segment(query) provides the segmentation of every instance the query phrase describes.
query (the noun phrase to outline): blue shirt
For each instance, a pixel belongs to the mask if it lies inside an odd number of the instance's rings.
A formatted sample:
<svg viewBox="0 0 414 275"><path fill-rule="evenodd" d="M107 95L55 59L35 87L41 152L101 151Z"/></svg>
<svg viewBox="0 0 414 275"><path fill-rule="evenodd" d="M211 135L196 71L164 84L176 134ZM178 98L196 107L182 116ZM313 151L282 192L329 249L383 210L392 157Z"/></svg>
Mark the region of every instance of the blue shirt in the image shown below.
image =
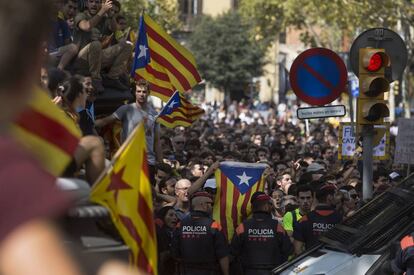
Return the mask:
<svg viewBox="0 0 414 275"><path fill-rule="evenodd" d="M69 39L70 41L71 37L69 27L66 21L60 18L56 18L58 19L52 23L52 33L48 43L48 51L50 52L54 52L58 50L58 48L59 48L65 45L65 41Z"/></svg>

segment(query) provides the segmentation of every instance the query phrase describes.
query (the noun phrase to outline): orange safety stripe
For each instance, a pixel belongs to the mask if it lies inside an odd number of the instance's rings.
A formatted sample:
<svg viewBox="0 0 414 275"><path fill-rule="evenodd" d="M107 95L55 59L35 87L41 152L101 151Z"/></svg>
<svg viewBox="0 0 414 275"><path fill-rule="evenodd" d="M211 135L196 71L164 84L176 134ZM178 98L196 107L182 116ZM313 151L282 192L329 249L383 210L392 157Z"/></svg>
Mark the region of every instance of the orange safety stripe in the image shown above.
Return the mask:
<svg viewBox="0 0 414 275"><path fill-rule="evenodd" d="M322 216L328 216L332 214L333 213L335 212L332 210L316 210L317 213Z"/></svg>
<svg viewBox="0 0 414 275"><path fill-rule="evenodd" d="M402 251L403 250L404 250L410 247L414 246L414 240L412 236L411 235L407 235L409 236L406 236L402 239L400 243Z"/></svg>
<svg viewBox="0 0 414 275"><path fill-rule="evenodd" d="M218 222L214 221L213 222L211 225L211 228L218 229L220 232L222 229L222 228L220 224Z"/></svg>

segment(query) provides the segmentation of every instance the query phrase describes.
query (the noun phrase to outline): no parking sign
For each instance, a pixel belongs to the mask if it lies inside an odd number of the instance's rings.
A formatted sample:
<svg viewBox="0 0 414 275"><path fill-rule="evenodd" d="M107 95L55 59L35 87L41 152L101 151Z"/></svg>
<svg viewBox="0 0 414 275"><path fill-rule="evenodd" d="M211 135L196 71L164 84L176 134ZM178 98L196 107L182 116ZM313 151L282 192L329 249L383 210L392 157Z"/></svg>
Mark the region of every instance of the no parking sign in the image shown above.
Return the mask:
<svg viewBox="0 0 414 275"><path fill-rule="evenodd" d="M339 56L334 52L325 48L314 48L302 52L294 61L291 67L289 75L291 86L298 98L307 103L313 105L324 105L336 100L343 91L344 93L347 82L347 72L345 64Z"/></svg>

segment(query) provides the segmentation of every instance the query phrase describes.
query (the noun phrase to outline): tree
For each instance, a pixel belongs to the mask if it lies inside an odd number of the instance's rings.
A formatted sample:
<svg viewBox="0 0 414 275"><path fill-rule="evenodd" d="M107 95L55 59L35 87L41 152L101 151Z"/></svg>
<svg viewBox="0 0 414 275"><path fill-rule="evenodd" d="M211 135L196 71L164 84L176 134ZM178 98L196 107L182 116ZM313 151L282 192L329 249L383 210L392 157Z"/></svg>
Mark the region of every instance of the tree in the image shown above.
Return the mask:
<svg viewBox="0 0 414 275"><path fill-rule="evenodd" d="M241 98L241 91L251 82L253 77L261 76L264 63L264 50L251 38L249 26L242 22L240 15L235 12L228 12L216 18L204 17L195 28L189 40L190 49L193 51L200 71L204 79L215 87L225 92L226 100Z"/></svg>
<svg viewBox="0 0 414 275"><path fill-rule="evenodd" d="M151 1L143 0L124 0L121 2L122 6L122 11L126 18L128 23L134 30L138 30L138 25L139 19L143 11L144 11L168 32L173 32L179 30L181 27L181 23L179 17L178 5L177 1L171 0L155 0Z"/></svg>
<svg viewBox="0 0 414 275"><path fill-rule="evenodd" d="M411 110L410 102L414 94L414 78L410 70L414 69L414 43L412 27L414 23L414 7L413 0L332 0L328 1L316 0L242 0L240 9L245 20L252 22L253 26L266 46L276 38L279 33L289 27L294 27L303 31L302 40L306 45L324 47L339 51L349 48L350 44L344 45L344 38L351 42L354 37L366 29L376 27L386 27L399 32L407 45L408 51L408 73L402 77L406 80L407 91L403 91L407 100L404 104L406 110Z"/></svg>
<svg viewBox="0 0 414 275"><path fill-rule="evenodd" d="M384 0L380 3L376 0L332 0L328 1L314 0L242 0L241 5L241 10L242 14L247 20L251 21L261 37L273 37L288 27L294 27L304 31L302 38L303 42L309 45L329 47L334 50L342 46L342 39L345 37L352 37L360 30L380 26L393 28L401 18L400 13L413 13L408 7L409 3L405 0Z"/></svg>

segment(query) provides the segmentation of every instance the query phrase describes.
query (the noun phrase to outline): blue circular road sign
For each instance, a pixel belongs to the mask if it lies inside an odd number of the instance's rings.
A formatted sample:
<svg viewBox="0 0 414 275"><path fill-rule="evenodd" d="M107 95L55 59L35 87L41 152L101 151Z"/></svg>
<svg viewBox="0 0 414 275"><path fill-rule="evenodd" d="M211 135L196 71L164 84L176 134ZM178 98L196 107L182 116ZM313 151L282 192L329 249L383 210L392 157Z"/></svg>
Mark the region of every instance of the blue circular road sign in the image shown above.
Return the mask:
<svg viewBox="0 0 414 275"><path fill-rule="evenodd" d="M334 52L325 48L314 48L302 52L294 61L291 67L289 76L291 85L292 88L298 98L307 103L313 105L325 105L335 100L345 89L347 82L347 69L342 59Z"/></svg>

